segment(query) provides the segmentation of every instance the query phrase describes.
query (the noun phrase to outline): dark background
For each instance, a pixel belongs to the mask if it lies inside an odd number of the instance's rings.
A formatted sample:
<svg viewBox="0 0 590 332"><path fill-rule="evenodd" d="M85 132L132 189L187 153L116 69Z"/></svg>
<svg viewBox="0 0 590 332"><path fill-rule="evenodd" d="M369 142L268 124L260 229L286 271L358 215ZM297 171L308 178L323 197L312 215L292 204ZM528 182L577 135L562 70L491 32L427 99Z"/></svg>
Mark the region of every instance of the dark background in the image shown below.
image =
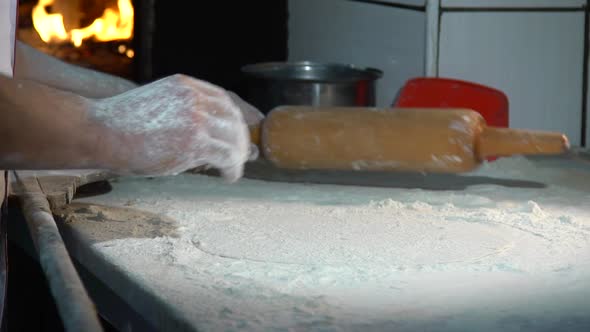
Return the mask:
<svg viewBox="0 0 590 332"><path fill-rule="evenodd" d="M226 0L204 1L161 1L156 1L153 41L153 77L158 78L177 73L184 73L210 82L241 94L243 90L243 77L240 72L240 67L247 64L270 61L285 61L287 57L287 0L256 0L244 1Z"/></svg>

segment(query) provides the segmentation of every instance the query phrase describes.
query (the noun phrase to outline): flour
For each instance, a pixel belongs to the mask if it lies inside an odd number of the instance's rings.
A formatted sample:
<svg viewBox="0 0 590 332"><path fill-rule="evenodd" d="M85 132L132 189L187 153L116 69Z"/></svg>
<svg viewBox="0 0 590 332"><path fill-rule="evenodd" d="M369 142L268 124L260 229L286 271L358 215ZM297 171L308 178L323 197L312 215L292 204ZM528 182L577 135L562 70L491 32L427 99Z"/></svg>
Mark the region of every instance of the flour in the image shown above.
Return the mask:
<svg viewBox="0 0 590 332"><path fill-rule="evenodd" d="M245 179L234 185L227 185L218 179L199 175L182 175L151 180L125 179L115 183L113 192L85 201L120 206L129 201L135 208L165 215L177 221L177 237L115 240L96 244L95 249L182 313L184 318L203 330L222 329L268 330L293 328L327 330L523 331L556 330L585 331L590 327L590 215L590 171L581 167L541 167L525 158L507 158L488 164L468 175L540 181L545 188L511 188L492 185L477 185L461 191L433 191L409 189L275 183Z"/></svg>
<svg viewBox="0 0 590 332"><path fill-rule="evenodd" d="M472 135L473 131L472 127L471 129L470 123L472 122L470 117L466 116L462 116L463 121L452 121L449 126L449 129L453 130L470 135Z"/></svg>

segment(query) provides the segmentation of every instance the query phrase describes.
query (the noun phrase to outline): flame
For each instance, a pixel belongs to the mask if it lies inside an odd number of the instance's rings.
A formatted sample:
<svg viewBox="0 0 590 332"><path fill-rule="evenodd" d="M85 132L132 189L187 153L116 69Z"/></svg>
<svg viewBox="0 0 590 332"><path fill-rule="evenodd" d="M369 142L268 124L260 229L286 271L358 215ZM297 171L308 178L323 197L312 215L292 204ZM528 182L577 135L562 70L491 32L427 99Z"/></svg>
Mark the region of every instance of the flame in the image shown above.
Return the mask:
<svg viewBox="0 0 590 332"><path fill-rule="evenodd" d="M82 45L83 40L93 37L99 41L127 40L131 38L133 34L134 11L130 0L117 0L118 10L114 10L109 8L105 9L102 16L98 18L91 24L84 28L68 30L67 32L65 28L62 14L48 14L44 7L52 5L55 0L40 0L34 8L32 12L32 17L34 26L39 35L44 42L49 43L53 41L70 41L77 47Z"/></svg>

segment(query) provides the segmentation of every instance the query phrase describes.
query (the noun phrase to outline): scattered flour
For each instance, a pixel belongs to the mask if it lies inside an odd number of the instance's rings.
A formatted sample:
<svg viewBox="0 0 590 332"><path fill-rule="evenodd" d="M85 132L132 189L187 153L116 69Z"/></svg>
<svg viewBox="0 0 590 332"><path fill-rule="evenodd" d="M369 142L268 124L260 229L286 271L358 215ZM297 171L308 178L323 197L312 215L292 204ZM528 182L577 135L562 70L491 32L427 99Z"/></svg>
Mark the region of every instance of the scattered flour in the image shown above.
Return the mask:
<svg viewBox="0 0 590 332"><path fill-rule="evenodd" d="M468 175L532 180L547 184L544 188L511 188L492 185L477 185L461 191L432 191L409 189L275 183L245 179L231 186L213 177L189 175L155 179L121 179L110 194L84 199L89 202L120 206L132 200L134 208L163 214L177 221L179 237L162 237L151 239L120 239L96 244L94 248L179 311L185 319L203 330L279 330L292 328L321 330L456 331L588 331L590 327L590 169L559 166L541 167L523 157L497 160Z"/></svg>

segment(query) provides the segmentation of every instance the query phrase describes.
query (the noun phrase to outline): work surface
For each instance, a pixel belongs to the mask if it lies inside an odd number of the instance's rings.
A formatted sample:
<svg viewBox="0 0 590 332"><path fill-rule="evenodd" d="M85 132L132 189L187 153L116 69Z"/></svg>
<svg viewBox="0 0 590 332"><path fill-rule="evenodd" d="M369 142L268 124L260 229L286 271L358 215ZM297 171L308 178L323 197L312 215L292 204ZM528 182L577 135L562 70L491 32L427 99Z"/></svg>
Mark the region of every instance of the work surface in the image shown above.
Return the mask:
<svg viewBox="0 0 590 332"><path fill-rule="evenodd" d="M492 162L470 176L429 178L413 188L408 181L381 181L381 187L293 184L244 179L232 186L215 177L191 174L155 179L122 178L111 182L112 191L102 195L78 199L58 213L64 218L62 230L72 256L153 326L161 330L220 329L272 330L296 327L316 330L464 331L589 331L590 323L590 168L582 162L547 161L539 164L519 157Z"/></svg>

